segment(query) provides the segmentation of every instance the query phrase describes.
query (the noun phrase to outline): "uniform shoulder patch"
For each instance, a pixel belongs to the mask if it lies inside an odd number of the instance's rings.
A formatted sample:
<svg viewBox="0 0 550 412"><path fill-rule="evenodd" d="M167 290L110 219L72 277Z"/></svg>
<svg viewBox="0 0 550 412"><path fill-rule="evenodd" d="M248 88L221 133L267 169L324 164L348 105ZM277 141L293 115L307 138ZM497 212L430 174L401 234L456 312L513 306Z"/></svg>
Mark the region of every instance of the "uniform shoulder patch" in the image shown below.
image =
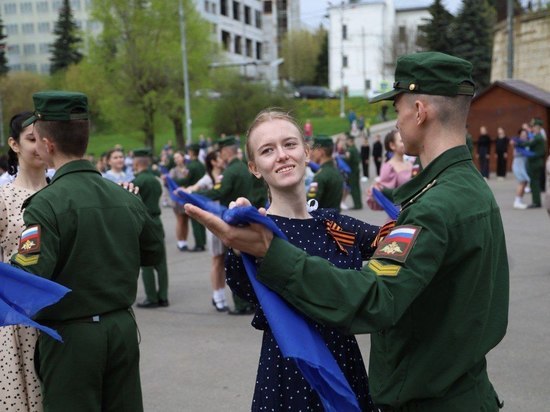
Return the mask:
<svg viewBox="0 0 550 412"><path fill-rule="evenodd" d="M389 264L375 259L369 260L368 266L376 275L381 276L396 276L401 268L401 266L393 264Z"/></svg>
<svg viewBox="0 0 550 412"><path fill-rule="evenodd" d="M27 256L24 255L20 253L16 253L15 258L13 258L15 262L22 266L28 266L37 264L39 259L39 255L38 254Z"/></svg>
<svg viewBox="0 0 550 412"><path fill-rule="evenodd" d="M390 232L379 244L375 252L372 257L373 259L380 258L384 258L403 263L405 262L421 230L421 226L405 225L403 226L395 226Z"/></svg>
<svg viewBox="0 0 550 412"><path fill-rule="evenodd" d="M33 225L26 228L22 233L20 239L18 253L22 255L34 254L40 252L40 240L41 230L39 225Z"/></svg>

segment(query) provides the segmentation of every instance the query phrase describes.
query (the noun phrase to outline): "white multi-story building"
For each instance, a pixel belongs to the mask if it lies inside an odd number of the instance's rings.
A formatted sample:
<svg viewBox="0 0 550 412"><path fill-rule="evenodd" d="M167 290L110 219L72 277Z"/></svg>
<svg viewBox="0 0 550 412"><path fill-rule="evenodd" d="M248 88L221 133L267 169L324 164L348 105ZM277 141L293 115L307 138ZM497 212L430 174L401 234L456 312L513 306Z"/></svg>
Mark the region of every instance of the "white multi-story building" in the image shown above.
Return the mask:
<svg viewBox="0 0 550 412"><path fill-rule="evenodd" d="M278 77L279 49L280 39L287 31L299 28L300 22L299 0L195 0L196 8L204 18L212 24L212 34L223 50L223 60L214 65L233 65L241 68L241 73L247 77L272 81L276 81ZM45 74L49 73L51 54L49 48L54 41L53 31L58 18L62 0L0 0L0 11L5 27L6 41L8 46L7 55L10 70L36 72ZM100 25L89 18L91 0L71 0L70 2L77 25L86 33L98 33L101 29Z"/></svg>
<svg viewBox="0 0 550 412"><path fill-rule="evenodd" d="M62 5L62 0L0 0L0 12L5 28L7 50L8 65L12 71L27 71L45 74L49 73L51 54L49 48L54 41L53 31L59 16L59 10ZM76 23L84 31L96 32L99 28L98 24L89 19L88 14L91 0L70 0L71 5Z"/></svg>
<svg viewBox="0 0 550 412"><path fill-rule="evenodd" d="M433 0L364 0L348 4L344 3L329 8L329 87L335 91L344 88L350 96L369 96L391 88L397 56L419 50L416 41L418 27L426 23L425 19L431 18L428 8Z"/></svg>

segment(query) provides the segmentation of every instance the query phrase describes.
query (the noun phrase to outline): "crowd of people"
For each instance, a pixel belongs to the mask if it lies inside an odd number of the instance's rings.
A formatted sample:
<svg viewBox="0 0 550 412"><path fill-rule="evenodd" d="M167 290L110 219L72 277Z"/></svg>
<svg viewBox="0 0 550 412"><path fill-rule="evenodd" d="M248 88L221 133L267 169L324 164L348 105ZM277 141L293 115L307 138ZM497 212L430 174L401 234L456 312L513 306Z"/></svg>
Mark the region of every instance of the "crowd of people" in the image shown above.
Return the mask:
<svg viewBox="0 0 550 412"><path fill-rule="evenodd" d="M87 96L71 92L41 92L33 95L34 111L16 114L10 121L9 153L0 189L0 243L3 261L68 287L73 291L58 303L37 313L36 320L61 331L63 344L26 326L0 327L2 348L0 384L14 406L26 411L107 410L142 412L137 325L133 309L140 272L146 297L136 307L150 309L169 306L169 278L161 206L171 208L175 216L175 250L185 253L210 251L211 302L216 312L254 316L252 326L264 334L251 410L324 410L320 399L297 364L284 357L242 262L242 251L257 258L258 279L308 317L337 362L362 411L431 410L497 410L503 406L488 377L486 355L505 335L508 310L508 261L500 212L488 184L492 140L484 126L477 141L478 172L466 145L465 124L474 88L471 63L442 53L426 52L398 58L394 88L372 101L394 101L398 126L384 137L372 136L363 116L349 112L349 130L334 137L314 133L314 126L308 118L303 126L289 114L277 109L263 109L252 123L243 142L238 136L221 136L215 143L203 137L183 150L175 150L169 141L157 157L148 147L127 151L117 145L96 160L86 155L89 133ZM515 153L512 168L518 182L514 208L541 208L541 192L550 176L550 158L545 172L546 137L541 119L535 119L510 140L502 128L496 129L497 177L505 178L510 145ZM253 205L287 235L288 242L273 237L273 233L260 225L232 228L218 217L179 201L181 192L200 195L223 206ZM376 187L400 207L400 214L381 228L339 213L348 209L348 195L357 211L365 203L374 210L382 209L371 196ZM371 333L370 380L354 334ZM362 194L361 183L368 183L372 157L377 175ZM226 280L233 294L233 309L225 295ZM529 187L533 201L528 207L522 200ZM188 245L189 221L195 245Z"/></svg>

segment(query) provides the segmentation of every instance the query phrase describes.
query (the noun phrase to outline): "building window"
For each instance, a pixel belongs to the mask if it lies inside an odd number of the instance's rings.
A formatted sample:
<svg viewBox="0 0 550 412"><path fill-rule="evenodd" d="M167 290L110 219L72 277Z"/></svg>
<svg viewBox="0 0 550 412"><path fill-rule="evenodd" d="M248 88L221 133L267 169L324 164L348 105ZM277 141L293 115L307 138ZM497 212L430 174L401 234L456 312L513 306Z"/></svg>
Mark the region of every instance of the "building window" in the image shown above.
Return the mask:
<svg viewBox="0 0 550 412"><path fill-rule="evenodd" d="M81 4L80 0L70 0L71 8L73 11L77 10L81 10Z"/></svg>
<svg viewBox="0 0 550 412"><path fill-rule="evenodd" d="M23 14L27 14L32 13L32 3L28 2L24 2L20 4L20 12Z"/></svg>
<svg viewBox="0 0 550 412"><path fill-rule="evenodd" d="M50 70L50 64L48 63L44 63L39 67L41 67L40 70L42 74L49 74Z"/></svg>
<svg viewBox="0 0 550 412"><path fill-rule="evenodd" d="M52 6L52 10L56 12L57 12L61 9L62 5L62 0L54 0Z"/></svg>
<svg viewBox="0 0 550 412"><path fill-rule="evenodd" d="M42 54L49 54L50 52L50 44L48 43L40 43L39 46L39 53Z"/></svg>
<svg viewBox="0 0 550 412"><path fill-rule="evenodd" d="M6 34L11 35L17 35L19 31L18 29L18 25L16 24L8 24L4 27L6 27Z"/></svg>
<svg viewBox="0 0 550 412"><path fill-rule="evenodd" d="M343 68L347 68L348 66L348 57L344 55L343 57L342 55L342 64Z"/></svg>
<svg viewBox="0 0 550 412"><path fill-rule="evenodd" d="M399 26L398 31L398 36L399 42L404 43L406 42L406 36L407 38L406 31L406 27L404 26Z"/></svg>
<svg viewBox="0 0 550 412"><path fill-rule="evenodd" d="M36 73L37 71L37 65L34 63L27 63L29 64L24 64L24 71Z"/></svg>
<svg viewBox="0 0 550 412"><path fill-rule="evenodd" d="M227 1L229 0L220 0L220 11L221 15L228 16L228 12Z"/></svg>
<svg viewBox="0 0 550 412"><path fill-rule="evenodd" d="M18 45L12 45L8 46L8 54L11 55L19 55L20 53L20 46Z"/></svg>
<svg viewBox="0 0 550 412"><path fill-rule="evenodd" d="M261 42L256 42L256 58L257 60L261 60L262 58L262 46Z"/></svg>
<svg viewBox="0 0 550 412"><path fill-rule="evenodd" d="M211 13L213 14L217 14L216 5L216 3L211 3Z"/></svg>
<svg viewBox="0 0 550 412"><path fill-rule="evenodd" d="M11 71L21 71L21 64L14 64L9 66Z"/></svg>
<svg viewBox="0 0 550 412"><path fill-rule="evenodd" d="M241 36L237 35L236 35L234 39L234 53L237 54L242 54L242 45L241 47L242 40Z"/></svg>
<svg viewBox="0 0 550 412"><path fill-rule="evenodd" d="M222 46L225 51L230 51L230 48L231 36L229 32L225 31L222 30L221 34Z"/></svg>
<svg viewBox="0 0 550 412"><path fill-rule="evenodd" d="M217 25L215 24L211 24L211 33L215 35L217 32Z"/></svg>
<svg viewBox="0 0 550 412"><path fill-rule="evenodd" d="M41 12L41 13L50 11L49 10L49 5L47 1L40 1L36 3L36 8L37 12Z"/></svg>
<svg viewBox="0 0 550 412"><path fill-rule="evenodd" d="M17 11L15 3L6 3L4 6L4 13L7 15L12 14L16 14Z"/></svg>
<svg viewBox="0 0 550 412"><path fill-rule="evenodd" d="M204 3L204 10L207 14L208 13L210 8L210 4L208 0L206 0Z"/></svg>
<svg viewBox="0 0 550 412"><path fill-rule="evenodd" d="M246 41L246 56L252 58L253 56L253 44L252 40L247 38Z"/></svg>
<svg viewBox="0 0 550 412"><path fill-rule="evenodd" d="M272 1L268 0L269 1L264 1L263 6L264 4L263 10L264 14L271 14L272 12Z"/></svg>
<svg viewBox="0 0 550 412"><path fill-rule="evenodd" d="M239 21L240 21L240 3L236 1L233 1L233 19Z"/></svg>
<svg viewBox="0 0 550 412"><path fill-rule="evenodd" d="M251 9L249 6L245 6L244 9L244 18L245 24L251 25Z"/></svg>
<svg viewBox="0 0 550 412"><path fill-rule="evenodd" d="M49 33L50 31L50 23L48 22L39 22L37 25L37 29L39 33Z"/></svg>
<svg viewBox="0 0 550 412"><path fill-rule="evenodd" d="M370 90L371 88L371 81L370 79L366 79L365 82L365 88L366 90Z"/></svg>
<svg viewBox="0 0 550 412"><path fill-rule="evenodd" d="M255 24L256 28L262 29L262 15L260 11L258 10L256 10L255 13Z"/></svg>
<svg viewBox="0 0 550 412"><path fill-rule="evenodd" d="M23 54L26 55L32 55L36 54L36 48L35 44L24 44L23 47Z"/></svg>
<svg viewBox="0 0 550 412"><path fill-rule="evenodd" d="M22 31L22 33L25 34L33 34L34 32L34 24L32 23L25 23L21 25Z"/></svg>

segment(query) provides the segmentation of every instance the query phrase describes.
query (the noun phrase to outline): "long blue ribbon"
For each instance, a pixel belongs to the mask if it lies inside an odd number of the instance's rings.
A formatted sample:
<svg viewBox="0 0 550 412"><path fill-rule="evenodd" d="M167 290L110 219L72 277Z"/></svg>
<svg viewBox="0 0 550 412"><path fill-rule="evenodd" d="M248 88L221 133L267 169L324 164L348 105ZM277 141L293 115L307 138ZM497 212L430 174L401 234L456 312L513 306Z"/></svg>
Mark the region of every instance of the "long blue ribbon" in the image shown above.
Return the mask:
<svg viewBox="0 0 550 412"><path fill-rule="evenodd" d="M317 393L326 412L355 412L360 410L356 397L353 391L331 353L317 330L296 311L275 293L259 282L256 278L257 270L254 257L243 253L243 261L246 271L276 340L284 357L292 358L310 385ZM182 204L189 203L218 216L231 225L244 225L252 223L259 223L273 231L274 235L287 240L284 234L272 220L262 215L252 206L228 209L204 197L193 194L178 192L177 196Z"/></svg>
<svg viewBox="0 0 550 412"><path fill-rule="evenodd" d="M399 215L399 210L382 192L377 189L373 187L372 189L373 197L375 200L384 210L392 220L396 220Z"/></svg>
<svg viewBox="0 0 550 412"><path fill-rule="evenodd" d="M38 311L59 301L64 295L71 290L57 283L26 272L20 269L8 264L0 262L0 326L4 326L21 324L37 328L58 341L62 341L61 337L55 330L37 323L31 319Z"/></svg>

